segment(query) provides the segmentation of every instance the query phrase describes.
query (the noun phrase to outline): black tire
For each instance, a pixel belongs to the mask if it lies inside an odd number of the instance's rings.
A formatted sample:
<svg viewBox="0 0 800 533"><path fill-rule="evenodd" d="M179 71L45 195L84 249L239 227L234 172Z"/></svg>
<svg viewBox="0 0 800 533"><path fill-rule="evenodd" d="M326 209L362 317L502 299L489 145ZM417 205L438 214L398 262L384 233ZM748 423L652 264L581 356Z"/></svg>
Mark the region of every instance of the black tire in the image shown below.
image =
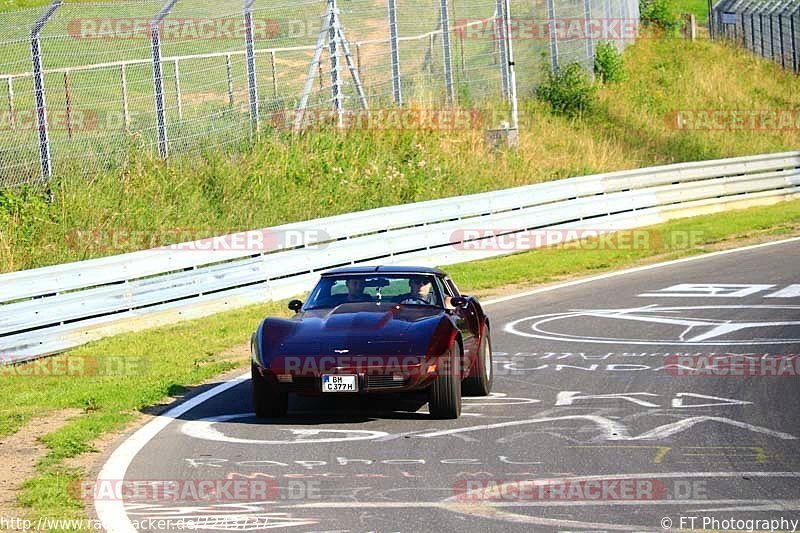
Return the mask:
<svg viewBox="0 0 800 533"><path fill-rule="evenodd" d="M462 391L465 396L488 396L491 392L493 384L494 374L492 366L493 362L489 327L485 327L485 332L478 351L476 363L476 373L464 379L462 385Z"/></svg>
<svg viewBox="0 0 800 533"><path fill-rule="evenodd" d="M251 378L252 404L257 418L280 418L286 416L288 409L288 393L270 390L269 385L259 372L255 364L251 364Z"/></svg>
<svg viewBox="0 0 800 533"><path fill-rule="evenodd" d="M439 365L439 373L428 391L429 397L429 410L432 417L438 419L455 419L459 417L461 412L461 361L462 357L459 345L455 342L449 357Z"/></svg>

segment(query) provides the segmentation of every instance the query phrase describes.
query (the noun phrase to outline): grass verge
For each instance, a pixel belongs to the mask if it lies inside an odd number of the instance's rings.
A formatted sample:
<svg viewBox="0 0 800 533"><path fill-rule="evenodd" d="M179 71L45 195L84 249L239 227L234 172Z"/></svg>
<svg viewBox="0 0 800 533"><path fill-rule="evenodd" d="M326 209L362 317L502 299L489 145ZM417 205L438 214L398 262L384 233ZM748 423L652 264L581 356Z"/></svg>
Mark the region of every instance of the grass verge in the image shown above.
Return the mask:
<svg viewBox="0 0 800 533"><path fill-rule="evenodd" d="M228 370L247 366L246 356L231 357L232 348L246 343L250 333L265 315L286 315L285 302L275 302L161 328L105 339L51 360L56 361L79 357L130 361L135 379L123 372L105 376L83 375L55 377L13 374L0 375L0 436L13 433L35 416L43 416L65 408L79 408L84 412L59 430L42 438L50 452L37 464L37 475L26 483L19 496L19 503L29 509L30 517L75 518L83 516L83 503L73 497L69 487L86 475L85 469L73 467L70 460L93 450L93 442L104 435L119 430L134 419L138 412L180 395L190 387ZM774 239L800 234L800 200L770 206L680 220L648 228L655 236L691 231L696 239L693 246L686 247L671 239L651 239L649 246L631 250L591 250L576 248L531 251L512 256L451 266L447 269L465 292L484 295L510 285L527 286L639 264L688 256L759 239ZM19 367L33 371L35 363Z"/></svg>

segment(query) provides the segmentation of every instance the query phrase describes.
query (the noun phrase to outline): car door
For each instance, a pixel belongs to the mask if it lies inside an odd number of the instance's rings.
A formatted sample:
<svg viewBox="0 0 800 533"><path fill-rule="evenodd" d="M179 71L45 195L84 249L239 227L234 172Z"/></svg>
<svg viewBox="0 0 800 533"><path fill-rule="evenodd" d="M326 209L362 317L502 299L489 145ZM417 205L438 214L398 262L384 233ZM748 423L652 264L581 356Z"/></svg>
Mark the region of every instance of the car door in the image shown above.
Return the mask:
<svg viewBox="0 0 800 533"><path fill-rule="evenodd" d="M477 352L480 332L480 326L477 312L474 300L470 299L467 308L458 308L453 311L457 319L457 323L462 336L464 347L464 353L465 361L471 361ZM444 294L451 297L462 296L453 282L448 278L441 279Z"/></svg>

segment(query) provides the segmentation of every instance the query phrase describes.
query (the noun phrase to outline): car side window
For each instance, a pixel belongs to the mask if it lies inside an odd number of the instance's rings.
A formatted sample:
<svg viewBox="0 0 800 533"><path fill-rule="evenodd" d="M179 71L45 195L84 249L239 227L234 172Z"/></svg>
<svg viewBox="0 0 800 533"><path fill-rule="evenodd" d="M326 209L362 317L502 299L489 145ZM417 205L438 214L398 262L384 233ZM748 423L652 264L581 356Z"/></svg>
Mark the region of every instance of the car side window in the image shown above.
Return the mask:
<svg viewBox="0 0 800 533"><path fill-rule="evenodd" d="M452 296L459 296L461 295L458 289L454 283L450 278L445 278L444 280L445 286L447 289L449 295Z"/></svg>

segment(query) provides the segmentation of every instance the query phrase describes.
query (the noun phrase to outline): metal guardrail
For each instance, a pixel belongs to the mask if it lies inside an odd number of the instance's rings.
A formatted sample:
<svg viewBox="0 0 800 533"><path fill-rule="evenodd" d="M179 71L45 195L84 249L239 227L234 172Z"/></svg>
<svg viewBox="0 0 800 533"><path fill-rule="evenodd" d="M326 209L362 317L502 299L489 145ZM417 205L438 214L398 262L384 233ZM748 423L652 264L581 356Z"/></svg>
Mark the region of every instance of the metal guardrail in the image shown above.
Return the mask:
<svg viewBox="0 0 800 533"><path fill-rule="evenodd" d="M655 224L673 218L800 198L800 151L705 162L689 163L575 178L486 193L376 209L260 230L271 233L325 230L326 242L305 242L291 249L222 251L201 249L202 244L157 249L0 275L0 361L21 361L55 353L107 336L206 315L251 304L290 297L308 289L320 271L347 264L411 264L448 265L514 252L496 249L479 251L463 249L464 231L473 229L518 232L543 228L582 228L625 229Z"/></svg>

